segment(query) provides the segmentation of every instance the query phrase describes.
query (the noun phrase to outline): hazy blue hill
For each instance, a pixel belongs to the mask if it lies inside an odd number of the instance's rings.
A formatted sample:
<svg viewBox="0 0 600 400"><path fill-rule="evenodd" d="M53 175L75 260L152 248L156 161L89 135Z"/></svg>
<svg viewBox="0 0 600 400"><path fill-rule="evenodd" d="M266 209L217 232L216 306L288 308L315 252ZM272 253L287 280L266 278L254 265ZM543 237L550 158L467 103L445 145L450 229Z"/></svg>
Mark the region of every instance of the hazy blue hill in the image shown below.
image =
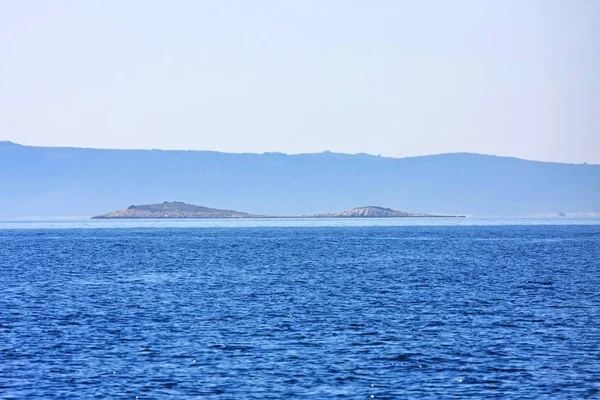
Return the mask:
<svg viewBox="0 0 600 400"><path fill-rule="evenodd" d="M37 216L90 216L136 204L147 204L176 200L211 207L239 210L256 214L308 214L339 211L367 204L378 205L411 212L438 214L497 215L521 215L559 212L563 191L566 212L600 211L600 166L537 162L511 158L461 153L397 159L366 155L351 155L331 153L288 155L278 153L256 154L235 154L201 151L116 150L30 147L0 141L0 217Z"/></svg>

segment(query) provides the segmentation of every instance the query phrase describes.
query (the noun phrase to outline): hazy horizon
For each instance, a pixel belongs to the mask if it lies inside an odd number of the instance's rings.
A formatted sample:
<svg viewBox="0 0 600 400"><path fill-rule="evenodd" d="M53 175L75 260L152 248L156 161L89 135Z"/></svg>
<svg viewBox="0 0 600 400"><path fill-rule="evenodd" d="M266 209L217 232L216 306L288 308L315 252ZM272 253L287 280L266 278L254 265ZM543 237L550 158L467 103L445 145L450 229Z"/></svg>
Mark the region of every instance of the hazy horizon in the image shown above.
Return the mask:
<svg viewBox="0 0 600 400"><path fill-rule="evenodd" d="M203 150L236 153L280 152L290 154L329 152L403 157L462 152L522 158L539 161L600 164L600 73L600 2L589 0L573 2L540 0L495 2L460 1L380 2L313 1L299 2L176 2L138 1L116 2L26 1L0 3L0 139L31 146L76 147L115 149Z"/></svg>
<svg viewBox="0 0 600 400"><path fill-rule="evenodd" d="M10 145L0 145L0 180L7 189L0 199L0 217L76 215L95 215L129 206L175 200L222 209L236 210L258 215L304 215L339 211L365 205L377 205L410 212L440 215L525 215L558 213L563 207L568 214L600 212L600 165L552 163L474 154L448 154L425 157L396 158L328 153L297 155L272 154L237 154L213 152L136 151L51 148Z"/></svg>
<svg viewBox="0 0 600 400"><path fill-rule="evenodd" d="M292 153L275 151L255 152L247 152L223 151L207 149L182 149L176 148L172 149L156 148L123 148L101 147L85 147L64 145L49 145L45 146L24 144L9 140L0 140L0 143L10 143L17 146L55 148L76 149L98 150L135 151L158 151L209 152L227 154L237 154L241 155L246 154L253 155L276 154L287 155L291 156L298 155L306 155L327 153L354 156L364 155L369 156L397 159L425 157L455 154L467 154L506 158L511 158L528 161L564 164L577 164L600 165L600 163L576 162L567 162L531 159L508 155L504 155L480 153L459 151L453 152L420 154L407 156L388 156L380 154L376 154L363 152L349 153L333 151L327 149L320 151L301 153Z"/></svg>

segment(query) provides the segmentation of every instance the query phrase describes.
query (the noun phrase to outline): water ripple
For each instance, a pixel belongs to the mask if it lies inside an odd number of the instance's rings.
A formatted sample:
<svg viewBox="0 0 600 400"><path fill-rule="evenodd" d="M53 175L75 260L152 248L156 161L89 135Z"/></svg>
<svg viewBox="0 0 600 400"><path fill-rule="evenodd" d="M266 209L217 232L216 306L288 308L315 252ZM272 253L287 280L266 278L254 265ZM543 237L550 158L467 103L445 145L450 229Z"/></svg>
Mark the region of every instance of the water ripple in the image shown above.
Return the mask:
<svg viewBox="0 0 600 400"><path fill-rule="evenodd" d="M0 230L0 398L125 398L136 399L214 397L243 399L286 398L501 398L595 398L600 391L600 226L565 226L444 226L193 228Z"/></svg>

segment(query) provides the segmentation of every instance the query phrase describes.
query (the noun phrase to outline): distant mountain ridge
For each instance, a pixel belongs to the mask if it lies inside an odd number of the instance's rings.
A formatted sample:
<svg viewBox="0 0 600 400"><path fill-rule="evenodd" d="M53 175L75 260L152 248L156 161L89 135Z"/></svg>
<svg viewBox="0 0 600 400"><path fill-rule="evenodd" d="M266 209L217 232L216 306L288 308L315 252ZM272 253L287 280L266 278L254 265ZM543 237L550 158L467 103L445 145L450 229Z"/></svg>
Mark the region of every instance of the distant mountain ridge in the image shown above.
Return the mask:
<svg viewBox="0 0 600 400"><path fill-rule="evenodd" d="M316 154L289 155L278 153L252 154L237 154L201 151L123 150L33 147L3 141L0 145L0 218L94 215L103 210L117 210L125 204L151 204L163 199L175 199L195 204L217 204L227 210L241 210L254 215L310 215L350 209L358 204L382 204L398 210L413 210L434 215L556 215L561 209L561 196L567 216L575 212L600 213L600 165L568 164L530 161L513 158L461 153L404 158L379 157L363 154L351 155L327 152Z"/></svg>

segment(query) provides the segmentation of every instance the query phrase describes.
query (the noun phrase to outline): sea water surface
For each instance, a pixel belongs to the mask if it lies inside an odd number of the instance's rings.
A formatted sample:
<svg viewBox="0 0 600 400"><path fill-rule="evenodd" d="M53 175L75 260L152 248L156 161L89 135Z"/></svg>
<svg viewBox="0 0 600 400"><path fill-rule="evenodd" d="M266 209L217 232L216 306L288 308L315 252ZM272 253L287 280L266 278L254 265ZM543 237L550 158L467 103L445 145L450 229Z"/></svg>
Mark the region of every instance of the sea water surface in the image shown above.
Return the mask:
<svg viewBox="0 0 600 400"><path fill-rule="evenodd" d="M180 398L267 399L306 398L396 399L401 398L598 398L600 394L600 220L410 220L367 220L354 221L324 220L303 222L135 221L0 222L0 399L104 398L143 399Z"/></svg>

